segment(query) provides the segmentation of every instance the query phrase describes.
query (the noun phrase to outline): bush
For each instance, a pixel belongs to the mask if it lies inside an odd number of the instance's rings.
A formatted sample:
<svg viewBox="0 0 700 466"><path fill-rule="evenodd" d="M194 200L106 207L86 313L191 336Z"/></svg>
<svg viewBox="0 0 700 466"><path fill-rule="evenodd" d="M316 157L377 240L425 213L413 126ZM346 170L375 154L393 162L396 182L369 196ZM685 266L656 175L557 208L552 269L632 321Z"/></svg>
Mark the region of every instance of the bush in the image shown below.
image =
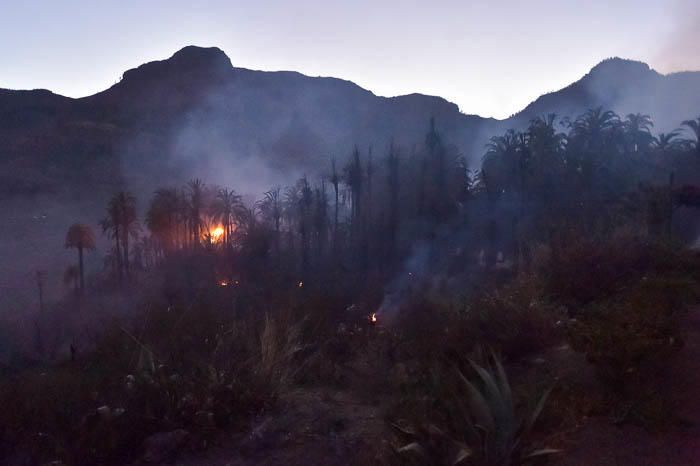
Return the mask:
<svg viewBox="0 0 700 466"><path fill-rule="evenodd" d="M547 291L552 297L573 309L597 300L607 298L618 292L627 285L632 284L649 273L686 275L698 271L697 261L686 251L661 243L620 231L608 238L591 238L573 237L556 254L552 254L546 265L546 269L539 271L548 287Z"/></svg>
<svg viewBox="0 0 700 466"><path fill-rule="evenodd" d="M563 309L547 300L541 288L535 280L530 279L516 282L477 299L467 307L465 325L473 334L472 339L481 345L496 349L507 358L522 358L554 345L564 339L561 324L566 315Z"/></svg>
<svg viewBox="0 0 700 466"><path fill-rule="evenodd" d="M399 440L395 446L399 461L403 463L440 465L475 464L487 466L505 466L522 463L530 459L557 453L550 449L535 449L529 444L531 431L545 404L549 391L543 392L529 407L515 399L513 390L500 360L492 354L483 366L471 360L468 377L455 368L441 375L439 383L443 393L439 400L439 409L417 423L400 420L393 424Z"/></svg>
<svg viewBox="0 0 700 466"><path fill-rule="evenodd" d="M616 389L627 387L635 389L653 374L664 368L669 358L682 344L681 323L680 317L684 310L684 306L696 296L694 282L682 279L650 277L641 279L638 284L629 287L617 296L588 306L569 324L568 333L573 348L586 354L589 361L595 365L602 379Z"/></svg>
<svg viewBox="0 0 700 466"><path fill-rule="evenodd" d="M7 408L0 413L0 460L5 460L22 451L33 465L58 460L71 464L126 464L141 454L145 439L154 434L166 432L187 432L188 445L195 447L203 446L222 429L238 430L247 427L250 419L274 402L280 391L289 381L298 362L294 358L300 347L298 323L279 320L281 316L233 320L226 316L200 309L168 310L150 313L131 330L115 325L97 344L95 351L76 361L24 372L0 384L0 403Z"/></svg>

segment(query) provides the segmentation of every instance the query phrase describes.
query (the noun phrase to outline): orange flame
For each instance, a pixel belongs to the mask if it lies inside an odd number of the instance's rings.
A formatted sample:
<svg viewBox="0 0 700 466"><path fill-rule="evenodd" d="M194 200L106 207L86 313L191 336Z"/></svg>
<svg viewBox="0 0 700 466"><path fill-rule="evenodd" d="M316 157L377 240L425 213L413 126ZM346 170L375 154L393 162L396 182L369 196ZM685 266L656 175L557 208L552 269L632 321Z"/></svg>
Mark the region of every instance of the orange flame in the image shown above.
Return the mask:
<svg viewBox="0 0 700 466"><path fill-rule="evenodd" d="M218 226L211 230L210 234L212 239L212 241L217 241L221 239L224 233L224 229L222 226Z"/></svg>
<svg viewBox="0 0 700 466"><path fill-rule="evenodd" d="M299 281L298 284L298 286L299 288L303 288L304 284L303 281Z"/></svg>
<svg viewBox="0 0 700 466"><path fill-rule="evenodd" d="M370 323L375 324L376 324L378 320L377 317L376 313L372 313L369 318Z"/></svg>

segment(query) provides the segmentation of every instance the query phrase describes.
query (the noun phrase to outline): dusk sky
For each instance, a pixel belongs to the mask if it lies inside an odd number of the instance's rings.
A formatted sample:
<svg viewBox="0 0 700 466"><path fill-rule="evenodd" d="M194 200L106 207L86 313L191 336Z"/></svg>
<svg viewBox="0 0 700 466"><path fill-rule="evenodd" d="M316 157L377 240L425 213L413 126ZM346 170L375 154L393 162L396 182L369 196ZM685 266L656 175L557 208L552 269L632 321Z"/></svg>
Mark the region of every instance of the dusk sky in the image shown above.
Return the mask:
<svg viewBox="0 0 700 466"><path fill-rule="evenodd" d="M700 68L700 8L689 0L595 0L584 2L563 0L501 1L436 0L430 1L326 0L258 1L75 1L0 1L0 87L16 89L46 88L75 98L98 92L115 83L124 71L148 61L166 58L185 45L216 46L224 50L235 66L263 70L293 70L314 76L321 75L349 79L379 95L392 96L415 92L438 95L458 104L463 112L503 118L515 112L543 93L556 90L578 79L603 58L617 56L645 61L661 72Z"/></svg>

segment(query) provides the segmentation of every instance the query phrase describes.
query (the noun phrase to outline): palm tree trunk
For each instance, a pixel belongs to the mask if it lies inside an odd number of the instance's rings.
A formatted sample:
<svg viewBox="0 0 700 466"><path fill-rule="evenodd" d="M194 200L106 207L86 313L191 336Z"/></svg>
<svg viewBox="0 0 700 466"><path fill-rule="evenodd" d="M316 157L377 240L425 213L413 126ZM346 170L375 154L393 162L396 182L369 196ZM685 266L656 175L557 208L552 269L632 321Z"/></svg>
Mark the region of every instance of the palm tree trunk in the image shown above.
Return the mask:
<svg viewBox="0 0 700 466"><path fill-rule="evenodd" d="M83 250L82 246L78 246L79 264L79 271L80 289L81 293L84 289L84 273L83 254Z"/></svg>
<svg viewBox="0 0 700 466"><path fill-rule="evenodd" d="M123 243L124 249L123 254L124 252L124 265L126 277L129 278L130 274L129 267L129 249L128 230L125 229L124 234Z"/></svg>
<svg viewBox="0 0 700 466"><path fill-rule="evenodd" d="M338 225L339 200L338 184L334 183L335 200L334 223L334 242L337 243Z"/></svg>
<svg viewBox="0 0 700 466"><path fill-rule="evenodd" d="M122 281L122 259L120 243L120 232L119 228L115 223L115 237L116 251L115 249L117 266L119 280Z"/></svg>

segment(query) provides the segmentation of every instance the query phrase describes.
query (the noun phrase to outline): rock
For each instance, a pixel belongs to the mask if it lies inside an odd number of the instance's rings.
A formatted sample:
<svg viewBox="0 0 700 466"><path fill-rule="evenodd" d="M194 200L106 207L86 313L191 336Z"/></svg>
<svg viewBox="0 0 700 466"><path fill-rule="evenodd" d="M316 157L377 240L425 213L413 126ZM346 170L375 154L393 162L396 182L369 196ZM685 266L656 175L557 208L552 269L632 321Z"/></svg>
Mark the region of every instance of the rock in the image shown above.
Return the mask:
<svg viewBox="0 0 700 466"><path fill-rule="evenodd" d="M150 463L160 463L171 459L186 443L189 433L183 429L178 429L170 432L162 432L154 434L145 439L144 444L144 450L143 461Z"/></svg>

